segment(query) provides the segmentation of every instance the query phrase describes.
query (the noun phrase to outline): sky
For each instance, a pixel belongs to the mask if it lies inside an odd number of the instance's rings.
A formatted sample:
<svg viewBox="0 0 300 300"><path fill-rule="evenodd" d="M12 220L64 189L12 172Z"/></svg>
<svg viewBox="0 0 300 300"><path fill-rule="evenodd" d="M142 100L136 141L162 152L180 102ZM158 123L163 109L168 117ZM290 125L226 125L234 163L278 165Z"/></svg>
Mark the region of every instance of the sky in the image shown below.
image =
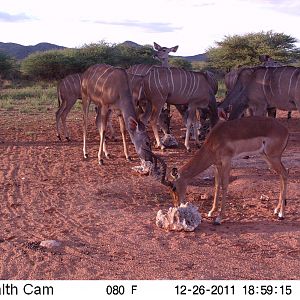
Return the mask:
<svg viewBox="0 0 300 300"><path fill-rule="evenodd" d="M216 46L215 42L223 40L226 36L241 35L252 32L270 31L287 34L299 40L296 46L300 47L300 0L160 0L84 0L80 1L58 0L0 0L0 42L10 42L25 45L34 45L41 42L47 42L67 47L80 47L86 44L95 43L102 41L113 44L130 40L142 45L157 43L162 46L170 47L179 45L176 55L188 56L205 52L208 48Z"/></svg>

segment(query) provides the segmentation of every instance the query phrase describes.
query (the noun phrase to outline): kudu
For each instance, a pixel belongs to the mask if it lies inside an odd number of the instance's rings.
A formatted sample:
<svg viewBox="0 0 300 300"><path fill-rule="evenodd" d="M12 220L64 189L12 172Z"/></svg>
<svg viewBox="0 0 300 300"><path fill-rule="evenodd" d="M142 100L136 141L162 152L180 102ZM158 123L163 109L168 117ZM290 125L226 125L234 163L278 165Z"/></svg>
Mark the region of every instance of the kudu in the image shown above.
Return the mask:
<svg viewBox="0 0 300 300"><path fill-rule="evenodd" d="M151 104L151 112L148 111L144 118L147 120L150 118L150 123L152 127L158 147L164 148L160 141L157 126L157 121L162 108L164 107L165 103L176 105L183 104L188 105L188 111L187 128L185 141L185 145L188 151L190 151L189 140L191 124L193 124L196 110L198 109L209 108L210 112L211 125L214 126L218 119L216 105L216 100L212 89L208 81L207 74L200 72L187 71L179 68L172 68L153 67L149 73L144 77L143 84L143 88L146 98Z"/></svg>
<svg viewBox="0 0 300 300"><path fill-rule="evenodd" d="M222 109L226 109L231 106L232 108L228 119L234 119L240 117L244 110L248 107L253 113L253 115L265 115L268 107L275 107L282 110L290 111L298 109L300 112L300 68L289 66L283 67L263 67L245 68L239 73L237 81L234 87L219 106Z"/></svg>
<svg viewBox="0 0 300 300"><path fill-rule="evenodd" d="M57 136L61 141L60 129L59 131L60 119L63 126L64 135L67 141L70 141L70 136L67 127L66 123L66 119L70 111L75 104L77 100L82 100L81 91L81 73L76 73L74 74L68 75L59 82L57 87L58 101L59 107L56 113L56 122ZM110 120L109 122L109 127L111 136L114 140L114 130ZM95 106L96 112L96 124L99 117L98 110Z"/></svg>
<svg viewBox="0 0 300 300"><path fill-rule="evenodd" d="M125 69L113 67L113 66L103 64L99 64L90 67L83 73L82 78L82 89L81 87L83 110L84 114L83 119L83 153L85 158L87 158L86 144L87 118L89 105L92 100L98 107L99 111L98 125L100 137L100 144L98 154L98 158L99 164L103 164L103 147L105 139L105 133L108 114L110 109L115 109L120 111L120 125L123 141L125 137L125 126L129 134L131 139L140 158L146 161L152 161L151 152L151 146L149 138L146 132L145 127L142 123L138 121L133 101L128 79L128 76ZM108 156L107 151L104 155Z"/></svg>
<svg viewBox="0 0 300 300"><path fill-rule="evenodd" d="M280 193L279 200L274 212L279 219L283 219L286 202L287 183L288 173L281 161L282 154L286 147L289 135L286 127L279 123L276 119L264 117L247 117L230 121L221 121L212 129L201 147L192 158L179 169L173 167L171 174L175 180L171 182L166 177L166 172L167 166L163 159L153 155L156 167L158 162L162 164L161 183L169 187L173 200L173 204L176 206L187 201L185 199L187 187L197 175L204 171L212 165L215 165L215 189L212 209L208 212L210 218L218 208L219 199L221 195L221 207L214 221L214 224L220 224L225 215L225 206L232 160L237 157L250 153L255 154L261 154L267 162L276 172L280 177Z"/></svg>
<svg viewBox="0 0 300 300"><path fill-rule="evenodd" d="M59 107L56 113L56 122L57 136L61 141L61 137L59 127L60 119L63 126L63 130L65 138L69 141L70 139L69 132L66 125L66 119L68 114L78 99L81 99L81 74L77 73L73 74L67 76L60 81L57 87L58 101Z"/></svg>
<svg viewBox="0 0 300 300"><path fill-rule="evenodd" d="M154 41L154 52L153 57L158 59L161 63L161 67L170 67L169 62L169 52L176 52L179 46L175 46L170 48L161 46ZM132 87L133 86L137 86L140 88L135 82L140 80L135 77L143 76L147 75L155 65L143 64L137 64L132 66L127 69L128 74L134 75L130 77ZM170 133L170 108L168 105L167 108L162 108L162 110L158 120L160 126L165 135ZM134 96L138 106L141 110L142 114L147 110L152 109L148 107L150 104L145 97L145 96L141 90L140 91L138 98Z"/></svg>
<svg viewBox="0 0 300 300"><path fill-rule="evenodd" d="M143 115L146 111L151 110L151 103L146 99L142 85L143 79L146 74L151 71L154 66L145 64L139 64L131 66L127 69L127 73L129 78L130 85L133 97L134 102L139 115L143 120ZM158 123L164 134L170 134L170 110L168 107L162 109L161 113L159 116Z"/></svg>

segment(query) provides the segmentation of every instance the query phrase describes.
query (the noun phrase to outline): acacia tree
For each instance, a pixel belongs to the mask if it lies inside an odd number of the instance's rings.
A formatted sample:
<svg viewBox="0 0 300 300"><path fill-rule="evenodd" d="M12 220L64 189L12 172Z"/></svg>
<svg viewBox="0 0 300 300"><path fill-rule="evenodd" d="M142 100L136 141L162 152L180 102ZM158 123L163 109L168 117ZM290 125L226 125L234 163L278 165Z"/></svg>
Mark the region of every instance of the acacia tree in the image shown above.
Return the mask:
<svg viewBox="0 0 300 300"><path fill-rule="evenodd" d="M296 39L283 33L275 33L271 31L266 32L250 33L243 35L226 36L224 40L216 43L218 47L210 47L207 53L208 57L208 62L211 67L227 71L233 67L258 65L260 63L258 59L259 55L268 55L277 61L287 64L293 62L300 57L300 49L295 46Z"/></svg>
<svg viewBox="0 0 300 300"><path fill-rule="evenodd" d="M7 78L13 75L13 74L16 70L16 64L14 59L5 53L0 51L0 78Z"/></svg>

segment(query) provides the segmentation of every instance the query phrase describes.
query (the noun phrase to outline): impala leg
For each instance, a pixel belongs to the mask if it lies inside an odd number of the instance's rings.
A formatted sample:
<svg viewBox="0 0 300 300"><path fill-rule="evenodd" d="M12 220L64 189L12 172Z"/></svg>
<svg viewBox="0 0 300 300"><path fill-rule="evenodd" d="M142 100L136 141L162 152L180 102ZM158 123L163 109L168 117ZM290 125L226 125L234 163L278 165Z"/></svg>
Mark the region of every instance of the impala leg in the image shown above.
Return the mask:
<svg viewBox="0 0 300 300"><path fill-rule="evenodd" d="M286 198L287 185L288 173L284 166L283 165L280 157L270 157L266 155L265 157L269 163L276 172L280 177L280 191L279 200L277 205L274 211L274 214L278 215L279 220L284 218L284 216Z"/></svg>
<svg viewBox="0 0 300 300"><path fill-rule="evenodd" d="M130 155L129 157L127 147L126 140L126 136L125 123L123 118L122 115L118 115L120 127L120 129L122 137L124 153L127 160L131 160Z"/></svg>
<svg viewBox="0 0 300 300"><path fill-rule="evenodd" d="M220 171L220 178L221 180L222 192L221 207L218 215L214 221L215 226L216 225L220 225L225 215L225 211L227 196L227 192L229 181L230 167L230 163L229 161L225 163L224 163L221 170Z"/></svg>
<svg viewBox="0 0 300 300"><path fill-rule="evenodd" d="M220 196L220 183L221 179L220 177L221 167L219 166L215 166L215 188L213 204L211 209L208 213L208 217L212 217L213 213L217 210L219 198Z"/></svg>

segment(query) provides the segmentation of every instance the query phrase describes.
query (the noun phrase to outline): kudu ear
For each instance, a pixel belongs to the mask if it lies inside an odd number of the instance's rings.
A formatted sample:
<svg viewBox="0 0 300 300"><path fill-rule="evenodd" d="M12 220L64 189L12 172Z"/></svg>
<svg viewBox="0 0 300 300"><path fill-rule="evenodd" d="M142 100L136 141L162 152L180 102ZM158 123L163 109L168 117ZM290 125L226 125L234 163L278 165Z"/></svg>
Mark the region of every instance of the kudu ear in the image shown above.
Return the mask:
<svg viewBox="0 0 300 300"><path fill-rule="evenodd" d="M171 173L172 178L177 179L179 178L179 173L177 168L172 168Z"/></svg>
<svg viewBox="0 0 300 300"><path fill-rule="evenodd" d="M158 44L155 42L154 43L154 48L159 51L162 47Z"/></svg>
<svg viewBox="0 0 300 300"><path fill-rule="evenodd" d="M129 129L131 132L136 131L138 127L138 123L133 117L129 117L128 122Z"/></svg>
<svg viewBox="0 0 300 300"><path fill-rule="evenodd" d="M176 52L179 46L177 46L179 45L172 47L170 51L171 52Z"/></svg>

